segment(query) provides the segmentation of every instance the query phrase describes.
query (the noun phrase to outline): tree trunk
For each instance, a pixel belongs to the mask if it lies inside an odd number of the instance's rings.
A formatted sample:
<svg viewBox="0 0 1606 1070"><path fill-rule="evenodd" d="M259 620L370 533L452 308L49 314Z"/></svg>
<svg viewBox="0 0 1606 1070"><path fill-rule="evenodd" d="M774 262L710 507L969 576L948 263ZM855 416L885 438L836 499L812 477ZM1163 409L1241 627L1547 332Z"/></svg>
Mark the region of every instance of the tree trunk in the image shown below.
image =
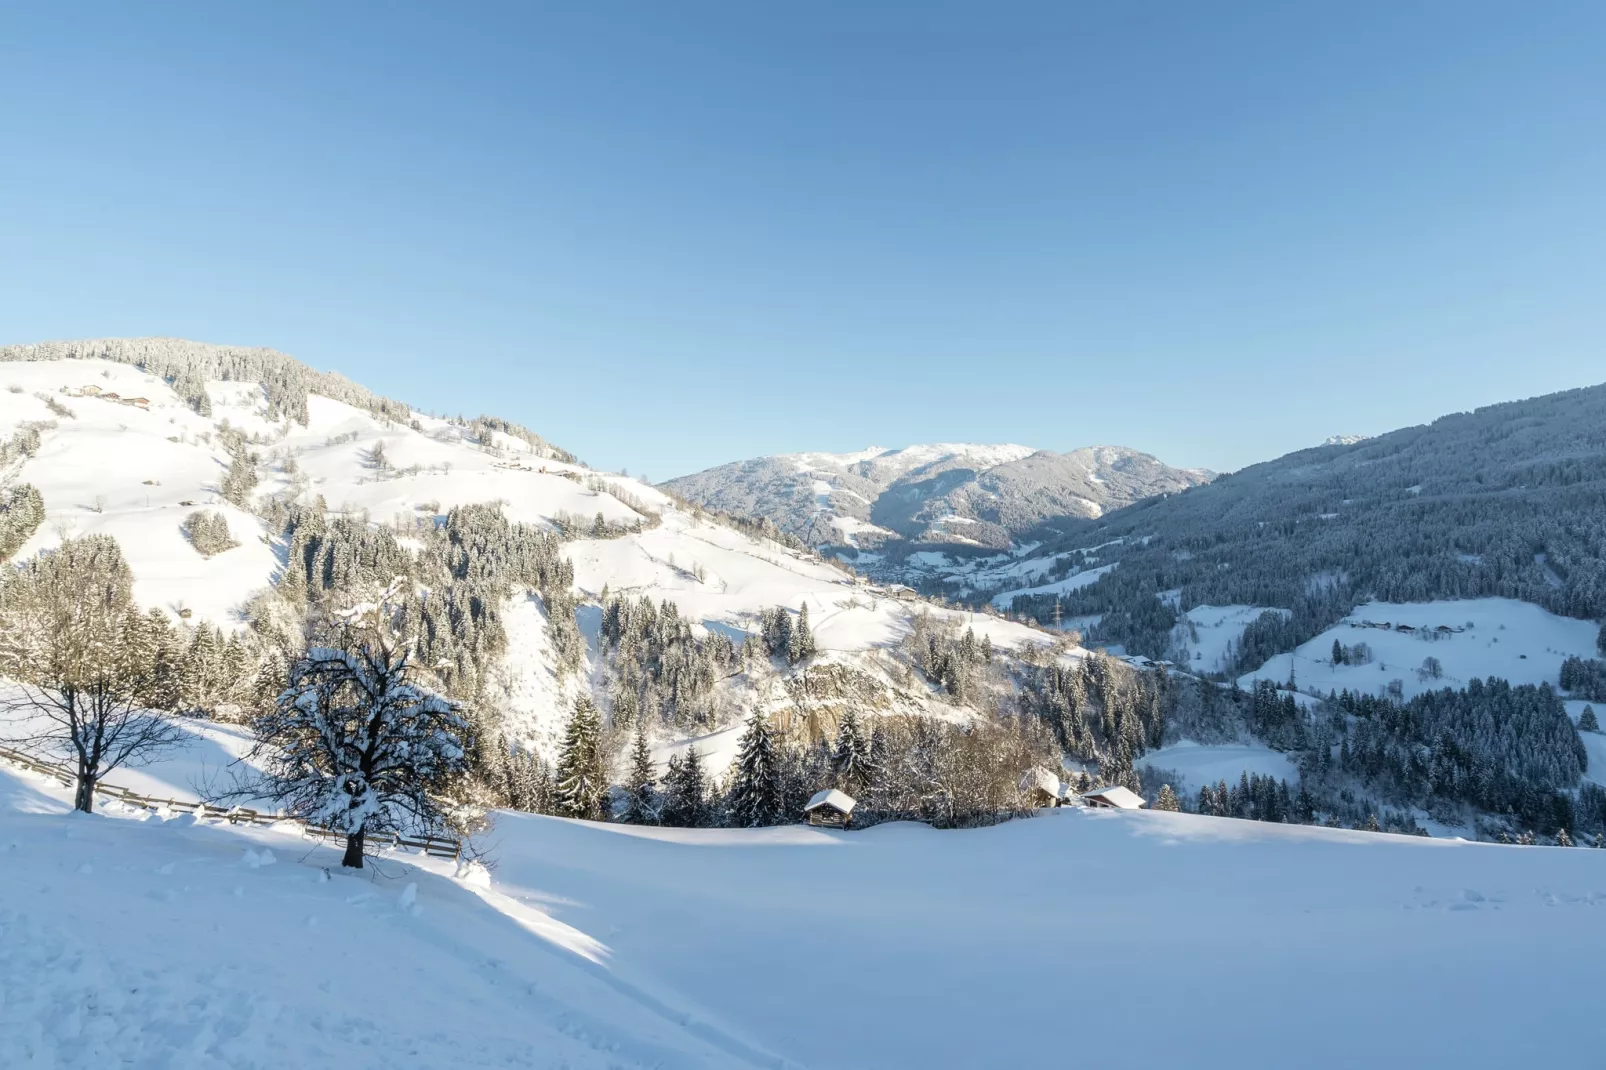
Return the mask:
<svg viewBox="0 0 1606 1070"><path fill-rule="evenodd" d="M76 810L88 813L93 813L94 791L95 782L91 779L80 774L75 785L75 795L74 806Z"/></svg>
<svg viewBox="0 0 1606 1070"><path fill-rule="evenodd" d="M343 867L363 869L364 841L364 832L360 830L347 836L345 852L342 863Z"/></svg>

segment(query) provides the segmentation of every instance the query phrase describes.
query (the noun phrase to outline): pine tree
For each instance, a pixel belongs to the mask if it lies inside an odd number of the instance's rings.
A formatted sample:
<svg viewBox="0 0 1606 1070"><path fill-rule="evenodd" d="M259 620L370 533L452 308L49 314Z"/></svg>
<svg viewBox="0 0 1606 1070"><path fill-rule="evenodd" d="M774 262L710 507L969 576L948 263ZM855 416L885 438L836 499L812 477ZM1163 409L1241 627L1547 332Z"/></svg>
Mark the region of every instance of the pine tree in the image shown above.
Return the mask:
<svg viewBox="0 0 1606 1070"><path fill-rule="evenodd" d="M1579 731L1600 732L1600 727L1597 716L1592 706L1585 706L1580 715L1577 727Z"/></svg>
<svg viewBox="0 0 1606 1070"><path fill-rule="evenodd" d="M661 815L664 824L679 827L704 827L708 821L707 784L701 756L694 745L681 754L671 759L664 783L665 800Z"/></svg>
<svg viewBox="0 0 1606 1070"><path fill-rule="evenodd" d="M1345 664L1347 660L1345 654L1343 646L1339 640L1335 638L1332 649L1331 656L1331 661L1334 666Z"/></svg>
<svg viewBox="0 0 1606 1070"><path fill-rule="evenodd" d="M1571 847L1575 845L1566 828L1562 828L1557 831L1556 838L1556 844L1560 847Z"/></svg>
<svg viewBox="0 0 1606 1070"><path fill-rule="evenodd" d="M581 696L576 702L562 743L555 779L557 811L564 816L588 820L603 820L608 788L601 745L601 722L595 704L587 697Z"/></svg>
<svg viewBox="0 0 1606 1070"><path fill-rule="evenodd" d="M801 606L797 620L791 630L788 653L789 661L794 664L804 661L816 652L815 640L809 623L808 608L806 601Z"/></svg>
<svg viewBox="0 0 1606 1070"><path fill-rule="evenodd" d="M631 755L631 768L624 790L624 807L620 817L623 822L637 825L656 824L658 820L657 794L655 784L655 771L643 726L638 720Z"/></svg>
<svg viewBox="0 0 1606 1070"><path fill-rule="evenodd" d="M874 780L870 751L870 741L862 730L857 714L849 709L842 715L831 756L832 772L837 787L851 795L861 795Z"/></svg>
<svg viewBox="0 0 1606 1070"><path fill-rule="evenodd" d="M735 773L729 792L730 821L735 827L752 828L777 824L782 820L783 789L779 759L767 717L756 708L749 719L740 741Z"/></svg>
<svg viewBox="0 0 1606 1070"><path fill-rule="evenodd" d="M1157 810L1172 812L1180 812L1180 805L1175 793L1169 784L1163 784L1158 795L1153 808Z"/></svg>

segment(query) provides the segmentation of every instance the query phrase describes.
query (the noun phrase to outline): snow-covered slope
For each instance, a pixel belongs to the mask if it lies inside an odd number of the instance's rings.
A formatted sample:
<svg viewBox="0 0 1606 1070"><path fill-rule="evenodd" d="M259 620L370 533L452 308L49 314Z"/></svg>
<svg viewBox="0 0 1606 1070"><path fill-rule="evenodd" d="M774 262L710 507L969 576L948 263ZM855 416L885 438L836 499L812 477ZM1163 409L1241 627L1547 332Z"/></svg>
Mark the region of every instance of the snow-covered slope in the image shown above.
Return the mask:
<svg viewBox="0 0 1606 1070"><path fill-rule="evenodd" d="M899 824L848 834L793 827L755 831L649 830L502 813L485 841L496 867L454 878L450 861L393 856L360 875L339 872L336 852L284 831L68 813L60 789L0 767L0 1065L72 1069L124 1064L172 1067L540 1068L731 1067L959 1070L1073 1060L1078 1066L1227 1068L1253 1062L1314 1068L1592 1066L1606 1042L1596 979L1606 951L1606 851L1497 846L1159 813L1062 810L988 829L952 833Z"/></svg>
<svg viewBox="0 0 1606 1070"><path fill-rule="evenodd" d="M510 651L494 682L510 736L550 755L576 693L592 687L599 599L603 591L674 601L698 633L717 628L738 639L757 629L762 610L808 606L823 664L844 663L885 685L894 709L952 714L922 687L894 683L878 653L901 643L921 605L898 600L811 556L684 511L669 496L641 482L554 459L557 452L523 437L392 408L384 412L314 393L304 398L305 424L279 414L263 385L235 380L204 382L206 416L164 380L126 362L81 358L0 361L0 443L27 425L41 429L37 453L16 459L0 478L33 484L43 495L47 519L16 554L21 561L75 535L115 536L133 572L135 600L180 619L242 629L253 597L275 585L285 566L287 546L258 516L223 499L222 484L231 462L224 435L241 432L260 459L252 501L322 499L330 511L406 531L463 504L495 502L512 521L550 527L565 517L651 527L623 537L566 541L561 552L575 564L580 626L591 641L592 656L580 674L559 683L540 598L521 591L504 607ZM935 614L968 621L1002 651L1049 642L1045 633L996 618L934 609ZM222 513L238 546L204 558L184 535L185 520L199 508ZM754 702L777 706L789 701L778 679L765 691L732 692L723 707L732 719Z"/></svg>
<svg viewBox="0 0 1606 1070"><path fill-rule="evenodd" d="M1532 604L1509 599L1489 598L1404 604L1374 602L1361 605L1344 620L1289 653L1274 657L1239 681L1248 688L1258 679L1286 682L1292 672L1299 690L1322 695L1347 689L1356 693L1383 694L1396 681L1404 698L1445 687L1462 688L1473 678L1501 677L1515 684L1558 684L1561 663L1569 656L1596 657L1597 624L1554 615ZM1363 643L1369 650L1366 661L1334 665L1331 652L1335 641L1348 648ZM1429 657L1440 663L1438 676L1423 668Z"/></svg>

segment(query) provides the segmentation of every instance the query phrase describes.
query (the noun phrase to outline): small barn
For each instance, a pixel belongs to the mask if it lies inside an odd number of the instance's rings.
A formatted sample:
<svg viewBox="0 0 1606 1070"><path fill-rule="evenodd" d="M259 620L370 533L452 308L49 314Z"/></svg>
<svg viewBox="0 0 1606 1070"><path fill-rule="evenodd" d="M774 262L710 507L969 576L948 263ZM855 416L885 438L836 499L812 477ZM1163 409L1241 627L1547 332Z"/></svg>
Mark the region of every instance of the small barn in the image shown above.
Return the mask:
<svg viewBox="0 0 1606 1070"><path fill-rule="evenodd" d="M1021 793L1029 807L1052 807L1059 804L1062 793L1062 784L1055 775L1043 769L1034 769L1023 774L1019 785Z"/></svg>
<svg viewBox="0 0 1606 1070"><path fill-rule="evenodd" d="M1145 805L1142 797L1123 786L1115 786L1099 788L1082 794L1079 798L1085 806L1097 808L1139 809Z"/></svg>
<svg viewBox="0 0 1606 1070"><path fill-rule="evenodd" d="M833 788L821 790L811 797L804 810L807 821L811 826L834 828L845 828L850 825L853 810L856 805L856 800L844 792Z"/></svg>

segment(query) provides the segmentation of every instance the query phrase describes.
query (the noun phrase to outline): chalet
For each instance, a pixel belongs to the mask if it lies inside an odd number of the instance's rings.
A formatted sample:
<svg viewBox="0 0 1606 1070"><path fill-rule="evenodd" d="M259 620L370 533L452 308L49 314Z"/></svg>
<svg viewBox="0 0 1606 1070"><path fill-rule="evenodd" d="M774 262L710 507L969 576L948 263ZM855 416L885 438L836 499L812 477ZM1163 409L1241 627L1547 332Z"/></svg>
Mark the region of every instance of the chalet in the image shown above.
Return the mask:
<svg viewBox="0 0 1606 1070"><path fill-rule="evenodd" d="M1410 625L1403 623L1396 625L1396 631L1402 633L1414 633L1417 629Z"/></svg>
<svg viewBox="0 0 1606 1070"><path fill-rule="evenodd" d="M1054 774L1042 769L1033 769L1022 775L1019 788L1028 806L1035 807L1053 807L1059 804L1063 790L1060 780Z"/></svg>
<svg viewBox="0 0 1606 1070"><path fill-rule="evenodd" d="M137 407L148 410L150 403L149 399L142 397L129 398L121 399L121 404Z"/></svg>
<svg viewBox="0 0 1606 1070"><path fill-rule="evenodd" d="M852 812L856 805L856 800L842 791L835 789L824 789L813 795L804 809L807 821L812 826L834 828L847 828L851 822Z"/></svg>
<svg viewBox="0 0 1606 1070"><path fill-rule="evenodd" d="M115 392L105 392L100 395L103 399L115 401L120 400L120 395Z"/></svg>
<svg viewBox="0 0 1606 1070"><path fill-rule="evenodd" d="M1093 808L1139 809L1145 805L1144 800L1135 793L1124 787L1119 785L1097 789L1084 793L1079 797L1083 805Z"/></svg>
<svg viewBox="0 0 1606 1070"><path fill-rule="evenodd" d="M94 397L101 395L101 388L92 384L81 387L80 394L83 396Z"/></svg>
<svg viewBox="0 0 1606 1070"><path fill-rule="evenodd" d="M912 588L908 586L899 584L892 584L887 587L888 593L893 597L899 600L906 601L913 601L918 599L918 593Z"/></svg>

